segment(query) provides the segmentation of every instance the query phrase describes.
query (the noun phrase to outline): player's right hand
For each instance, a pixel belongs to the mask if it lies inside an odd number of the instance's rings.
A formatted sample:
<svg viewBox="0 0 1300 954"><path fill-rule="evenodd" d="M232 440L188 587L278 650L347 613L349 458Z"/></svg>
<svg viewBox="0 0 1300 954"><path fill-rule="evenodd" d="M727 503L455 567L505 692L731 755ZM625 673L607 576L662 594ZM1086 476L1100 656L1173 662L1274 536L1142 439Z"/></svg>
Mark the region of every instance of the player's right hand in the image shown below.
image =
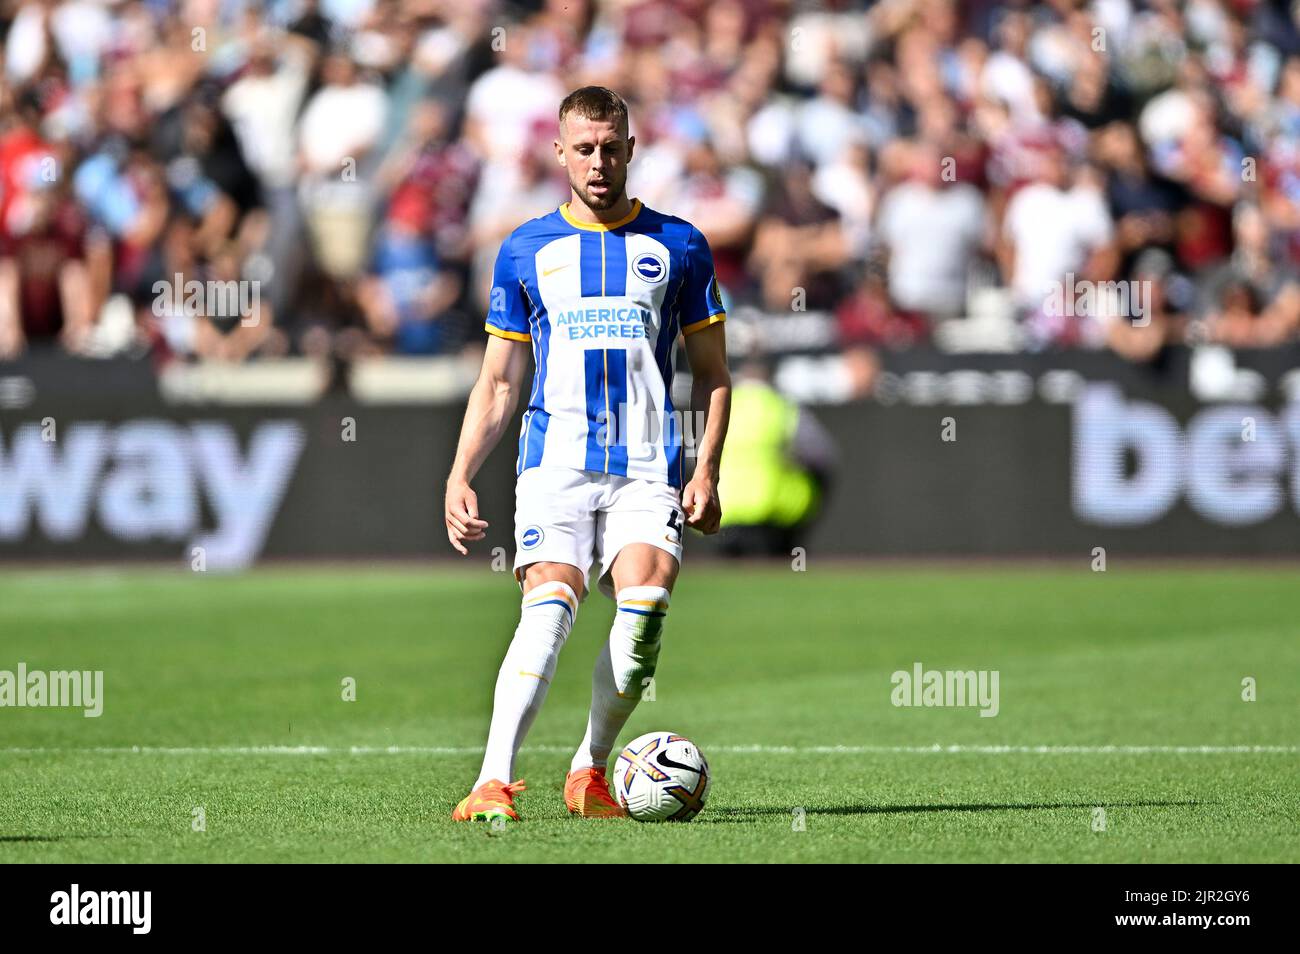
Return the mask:
<svg viewBox="0 0 1300 954"><path fill-rule="evenodd" d="M467 483L460 481L448 483L445 501L445 520L449 539L453 547L463 555L468 555L468 550L465 544L483 539L488 522L479 518L477 496Z"/></svg>

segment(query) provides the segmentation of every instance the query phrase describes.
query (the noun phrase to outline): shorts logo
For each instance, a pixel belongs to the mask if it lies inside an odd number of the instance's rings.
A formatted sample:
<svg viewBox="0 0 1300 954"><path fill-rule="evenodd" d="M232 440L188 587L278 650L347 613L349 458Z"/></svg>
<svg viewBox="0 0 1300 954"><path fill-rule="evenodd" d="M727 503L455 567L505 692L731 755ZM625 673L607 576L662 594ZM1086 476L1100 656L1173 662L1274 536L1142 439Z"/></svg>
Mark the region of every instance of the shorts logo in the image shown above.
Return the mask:
<svg viewBox="0 0 1300 954"><path fill-rule="evenodd" d="M633 259L631 267L633 272L644 281L652 284L657 283L665 279L667 275L667 267L659 257L651 253L641 253Z"/></svg>
<svg viewBox="0 0 1300 954"><path fill-rule="evenodd" d="M544 534L541 528L537 526L530 526L523 531L520 538L520 545L523 550L530 550L536 548L543 540Z"/></svg>

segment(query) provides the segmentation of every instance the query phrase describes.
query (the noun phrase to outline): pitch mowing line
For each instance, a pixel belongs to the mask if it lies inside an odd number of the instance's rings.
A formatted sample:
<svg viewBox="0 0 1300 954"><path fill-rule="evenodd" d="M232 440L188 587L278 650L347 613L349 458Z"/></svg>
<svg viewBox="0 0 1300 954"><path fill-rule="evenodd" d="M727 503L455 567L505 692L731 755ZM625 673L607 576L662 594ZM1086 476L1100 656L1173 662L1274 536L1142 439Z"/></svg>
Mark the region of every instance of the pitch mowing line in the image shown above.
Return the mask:
<svg viewBox="0 0 1300 954"><path fill-rule="evenodd" d="M896 754L973 754L1088 755L1174 755L1300 754L1300 746L1268 745L975 745L885 746L858 745L802 746L761 745L710 745L709 753L740 754L820 754L851 755ZM0 747L0 754L11 755L68 754L125 754L179 756L421 755L466 756L483 754L483 747L437 746L221 746L37 747ZM524 747L523 753L568 754L574 750L570 746L537 745Z"/></svg>

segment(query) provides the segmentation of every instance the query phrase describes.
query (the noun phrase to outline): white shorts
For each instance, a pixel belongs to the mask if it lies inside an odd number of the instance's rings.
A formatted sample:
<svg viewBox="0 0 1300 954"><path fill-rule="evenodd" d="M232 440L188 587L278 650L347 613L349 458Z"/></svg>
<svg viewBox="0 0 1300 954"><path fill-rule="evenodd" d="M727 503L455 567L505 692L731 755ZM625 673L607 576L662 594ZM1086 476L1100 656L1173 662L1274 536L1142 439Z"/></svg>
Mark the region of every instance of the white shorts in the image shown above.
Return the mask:
<svg viewBox="0 0 1300 954"><path fill-rule="evenodd" d="M594 560L599 566L598 584L603 593L614 597L609 571L621 548L631 543L646 543L667 551L680 563L683 546L684 515L681 508L681 491L667 483L559 467L534 467L523 471L517 479L515 527L516 551L514 573L522 588L522 568L537 562L556 562L576 566L586 579Z"/></svg>

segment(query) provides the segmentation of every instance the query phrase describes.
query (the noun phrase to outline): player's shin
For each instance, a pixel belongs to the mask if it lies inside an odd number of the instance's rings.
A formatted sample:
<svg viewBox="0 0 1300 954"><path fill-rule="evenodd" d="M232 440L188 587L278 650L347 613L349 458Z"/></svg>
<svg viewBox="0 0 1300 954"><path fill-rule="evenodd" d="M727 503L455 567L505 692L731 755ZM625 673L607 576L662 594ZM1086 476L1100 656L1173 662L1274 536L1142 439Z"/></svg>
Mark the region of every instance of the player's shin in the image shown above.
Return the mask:
<svg viewBox="0 0 1300 954"><path fill-rule="evenodd" d="M589 767L604 768L619 733L650 685L656 670L662 632L669 605L669 591L661 587L637 586L624 588L617 593L617 610L609 639L598 658L593 672L592 703L586 734L571 764L571 771Z"/></svg>
<svg viewBox="0 0 1300 954"><path fill-rule="evenodd" d="M493 778L507 783L513 778L515 757L545 698L561 650L576 617L578 600L573 590L565 583L554 581L536 586L523 595L520 621L499 671L495 690L492 720L483 765L475 787Z"/></svg>

